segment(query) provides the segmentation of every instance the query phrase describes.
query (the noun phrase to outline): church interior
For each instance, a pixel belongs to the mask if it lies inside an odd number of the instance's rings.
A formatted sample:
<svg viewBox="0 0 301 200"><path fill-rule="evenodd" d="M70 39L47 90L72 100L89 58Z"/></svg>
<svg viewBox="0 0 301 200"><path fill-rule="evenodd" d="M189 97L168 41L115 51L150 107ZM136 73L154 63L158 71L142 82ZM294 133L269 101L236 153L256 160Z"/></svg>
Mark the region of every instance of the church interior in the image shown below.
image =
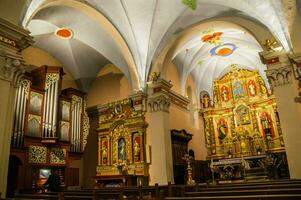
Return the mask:
<svg viewBox="0 0 301 200"><path fill-rule="evenodd" d="M301 199L301 161L299 151L301 141L301 0L101 0L0 0L0 199L191 199L252 199ZM59 192L51 192L49 178L55 174L59 176Z"/></svg>

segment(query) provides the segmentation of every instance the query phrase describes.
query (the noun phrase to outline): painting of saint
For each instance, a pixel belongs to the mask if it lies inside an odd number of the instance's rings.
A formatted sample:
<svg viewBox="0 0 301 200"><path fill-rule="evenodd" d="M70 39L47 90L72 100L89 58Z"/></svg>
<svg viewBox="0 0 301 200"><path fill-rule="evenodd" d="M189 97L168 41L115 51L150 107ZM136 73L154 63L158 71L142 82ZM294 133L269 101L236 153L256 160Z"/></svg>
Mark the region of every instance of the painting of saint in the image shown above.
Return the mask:
<svg viewBox="0 0 301 200"><path fill-rule="evenodd" d="M236 99L241 98L245 96L244 87L243 89L243 84L242 82L237 80L237 81L234 82L233 86L233 90L234 98Z"/></svg>
<svg viewBox="0 0 301 200"><path fill-rule="evenodd" d="M225 85L223 86L222 86L221 90L221 94L223 101L227 102L228 100L229 102L229 90Z"/></svg>
<svg viewBox="0 0 301 200"><path fill-rule="evenodd" d="M237 120L237 125L243 125L252 123L250 121L249 109L248 107L243 105L239 105L236 110L236 114L235 115L237 116L235 116Z"/></svg>
<svg viewBox="0 0 301 200"><path fill-rule="evenodd" d="M254 81L255 80L250 80L248 83L248 87L249 93L251 96L255 96L256 94L256 85Z"/></svg>
<svg viewBox="0 0 301 200"><path fill-rule="evenodd" d="M127 157L126 152L126 143L124 138L120 138L118 142L118 160L121 161L126 161Z"/></svg>

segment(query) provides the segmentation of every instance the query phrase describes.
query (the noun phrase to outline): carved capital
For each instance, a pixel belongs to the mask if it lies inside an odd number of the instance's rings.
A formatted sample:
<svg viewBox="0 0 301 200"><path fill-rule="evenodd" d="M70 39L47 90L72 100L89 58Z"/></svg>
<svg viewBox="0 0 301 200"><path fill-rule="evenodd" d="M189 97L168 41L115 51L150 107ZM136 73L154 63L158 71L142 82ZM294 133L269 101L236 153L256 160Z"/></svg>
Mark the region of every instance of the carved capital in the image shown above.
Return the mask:
<svg viewBox="0 0 301 200"><path fill-rule="evenodd" d="M160 111L167 112L168 114L169 110L170 104L171 101L169 97L165 95L161 95L151 98L148 99L148 107L150 112L155 112Z"/></svg>
<svg viewBox="0 0 301 200"><path fill-rule="evenodd" d="M272 87L276 87L287 84L290 84L292 80L292 74L293 70L292 65L290 59L287 54L283 51L265 51L260 53L262 60L263 63L267 65L267 69L266 71L267 77L271 86Z"/></svg>
<svg viewBox="0 0 301 200"><path fill-rule="evenodd" d="M0 79L11 82L12 85L17 86L17 84L20 80L25 72L25 67L19 59L16 59L8 57L0 57Z"/></svg>
<svg viewBox="0 0 301 200"><path fill-rule="evenodd" d="M267 77L272 88L275 87L281 86L283 85L290 84L292 80L292 69L291 65L287 65L280 68L278 68L270 69L266 70Z"/></svg>

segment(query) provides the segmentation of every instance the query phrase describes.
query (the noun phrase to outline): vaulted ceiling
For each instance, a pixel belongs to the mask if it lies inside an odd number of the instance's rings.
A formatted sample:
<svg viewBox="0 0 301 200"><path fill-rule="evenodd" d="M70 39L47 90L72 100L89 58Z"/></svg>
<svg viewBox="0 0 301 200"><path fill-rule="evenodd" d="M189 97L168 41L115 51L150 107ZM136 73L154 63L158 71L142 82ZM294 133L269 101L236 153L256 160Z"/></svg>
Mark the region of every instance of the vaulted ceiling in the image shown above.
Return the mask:
<svg viewBox="0 0 301 200"><path fill-rule="evenodd" d="M233 23L225 22L214 22L215 18L234 16L249 20L265 28L273 34L286 51L291 51L291 44L286 21L280 0L185 0L94 0L85 0L81 1L69 0L32 0L29 4L23 20L23 26L30 30L36 41L36 46L46 50L58 59L72 74L84 90L88 90L99 70L108 62L115 64L130 80L134 89L144 88L153 62L171 39L179 35L186 29L201 23L206 24L173 54L173 59L177 66L180 73L182 84L184 86L189 73L193 76L199 90L211 90L212 81L228 70L230 65L235 64L242 68L257 69L262 73L265 69L259 59L258 52L262 50L261 45L249 31Z"/></svg>

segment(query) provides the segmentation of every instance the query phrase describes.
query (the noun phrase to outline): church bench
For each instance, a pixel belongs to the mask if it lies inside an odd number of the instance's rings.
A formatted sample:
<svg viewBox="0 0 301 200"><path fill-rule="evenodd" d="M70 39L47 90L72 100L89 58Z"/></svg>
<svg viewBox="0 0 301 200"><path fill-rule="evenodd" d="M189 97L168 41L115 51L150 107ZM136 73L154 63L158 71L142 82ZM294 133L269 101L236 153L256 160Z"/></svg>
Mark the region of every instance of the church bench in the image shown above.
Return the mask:
<svg viewBox="0 0 301 200"><path fill-rule="evenodd" d="M230 186L225 187L215 186L211 186L207 188L204 189L207 190L215 190L213 191L220 190L230 190L247 189L258 189L263 188L268 189L285 188L301 188L301 183L292 183L290 184L286 184L268 185L256 185L246 186L242 185L240 186L236 186L228 187Z"/></svg>
<svg viewBox="0 0 301 200"><path fill-rule="evenodd" d="M47 200L52 200L56 199L57 200L59 197L60 196L56 193L52 194L20 194L16 195L15 200L17 200L21 199L19 200L23 199L21 200L28 199L38 199L42 200L40 199Z"/></svg>
<svg viewBox="0 0 301 200"><path fill-rule="evenodd" d="M288 200L286 199L293 200L300 200L301 198L301 194L280 194L278 195L254 195L236 196L221 196L203 197L167 197L163 199L168 200L190 200L188 199L197 200L238 200L279 200Z"/></svg>
<svg viewBox="0 0 301 200"><path fill-rule="evenodd" d="M211 191L193 192L187 192L186 191L185 196L191 197L208 196L230 196L249 195L263 195L282 194L301 194L301 189L299 188L287 188L285 189L266 189L248 190L244 190L226 191Z"/></svg>

